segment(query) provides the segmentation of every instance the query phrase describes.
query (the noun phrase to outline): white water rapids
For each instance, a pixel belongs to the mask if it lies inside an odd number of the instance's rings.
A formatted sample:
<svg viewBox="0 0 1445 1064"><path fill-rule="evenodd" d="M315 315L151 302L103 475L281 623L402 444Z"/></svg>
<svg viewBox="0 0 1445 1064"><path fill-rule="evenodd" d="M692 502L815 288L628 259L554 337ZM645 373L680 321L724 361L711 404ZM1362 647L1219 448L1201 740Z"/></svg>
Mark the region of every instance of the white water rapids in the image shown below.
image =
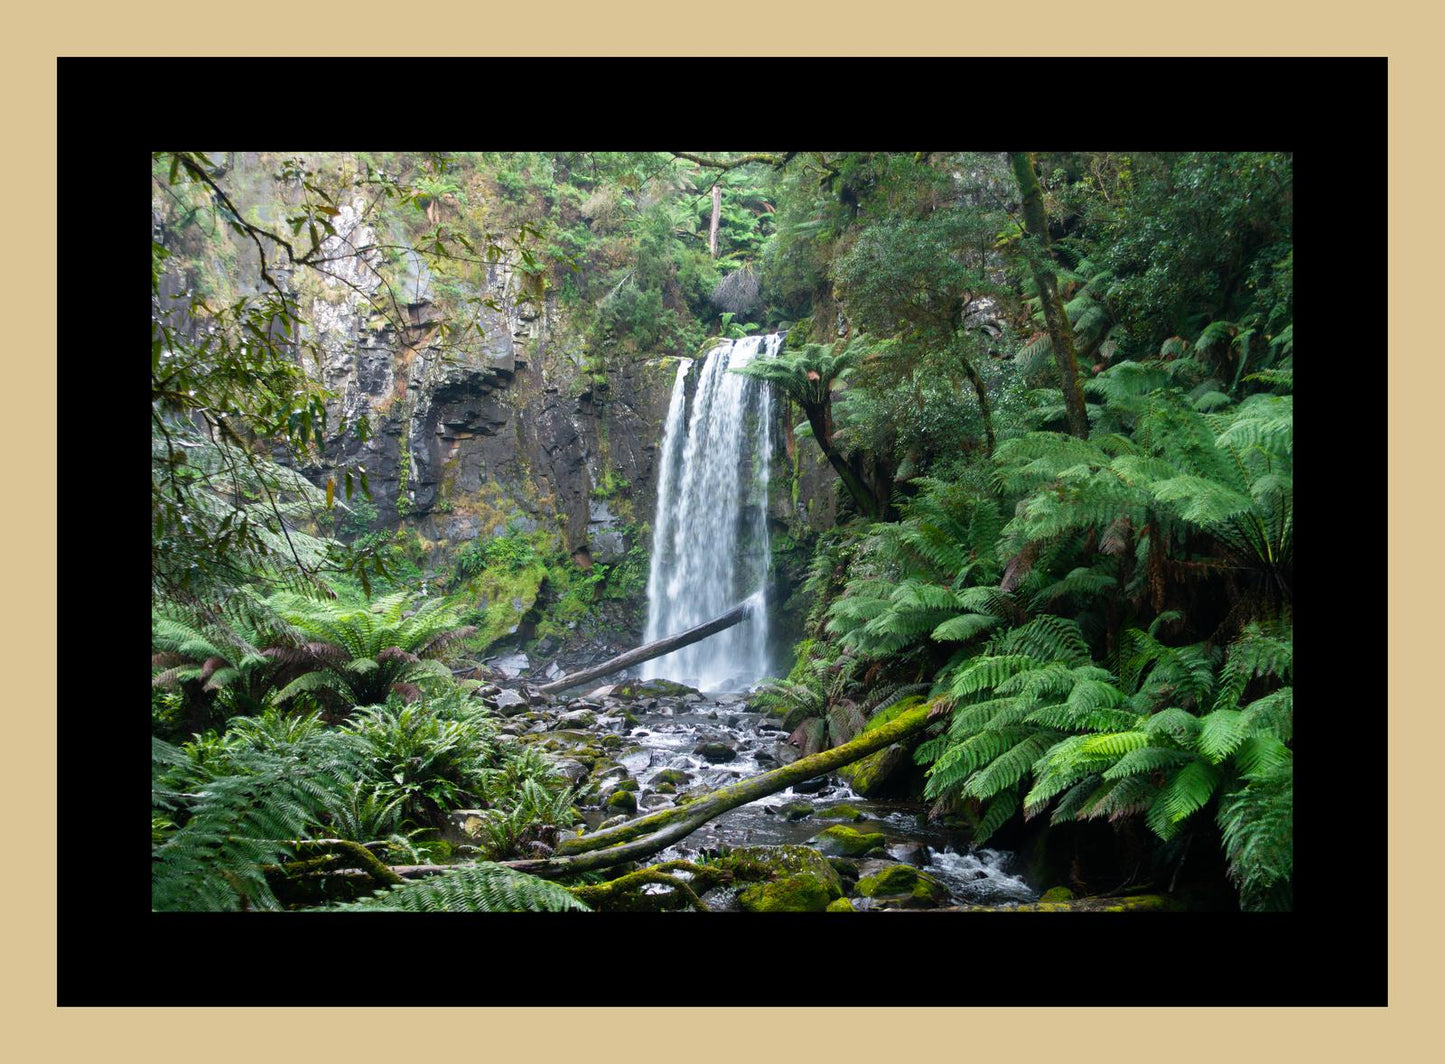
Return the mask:
<svg viewBox="0 0 1445 1064"><path fill-rule="evenodd" d="M769 484L771 397L768 385L728 371L777 352L783 338L782 333L721 342L700 361L683 361L679 366L665 424L648 589L648 619L644 641L650 642L711 620L746 599L755 598L750 616L740 624L642 665L644 678L666 678L709 691L742 689L768 674L765 589L770 557L766 510Z"/></svg>

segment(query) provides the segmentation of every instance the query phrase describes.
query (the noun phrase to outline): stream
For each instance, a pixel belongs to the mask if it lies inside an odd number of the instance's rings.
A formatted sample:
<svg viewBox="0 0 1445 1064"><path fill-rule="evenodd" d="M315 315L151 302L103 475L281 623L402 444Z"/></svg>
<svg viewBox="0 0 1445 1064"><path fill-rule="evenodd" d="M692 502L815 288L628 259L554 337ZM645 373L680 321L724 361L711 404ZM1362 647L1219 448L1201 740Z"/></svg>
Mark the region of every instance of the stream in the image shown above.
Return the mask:
<svg viewBox="0 0 1445 1064"><path fill-rule="evenodd" d="M647 644L717 618L743 600L758 604L742 623L641 664L642 681L626 681L559 702L512 694L501 709L521 712L521 720L505 729L550 751L579 792L587 830L675 806L679 800L791 763L798 755L776 718L749 711L746 693L730 693L774 674L767 652L768 490L773 448L770 388L733 370L779 355L784 333L720 341L701 361L679 361L664 429L648 586ZM826 853L854 855L822 871L836 879L845 868L855 883L898 864L912 865L938 882L887 896L873 879L853 908L898 904L1008 905L1037 900L1012 854L992 849L969 850L966 832L930 822L922 805L865 799L835 775L809 780L716 817L652 860L695 860L743 847L807 845ZM710 909L738 908L735 892L720 886L702 897ZM531 665L523 654L496 662L503 675L514 679ZM884 877L889 884L927 879L897 868ZM563 668L554 660L543 675L555 680ZM883 850L864 836L883 835Z"/></svg>
<svg viewBox="0 0 1445 1064"><path fill-rule="evenodd" d="M797 753L776 718L747 710L746 694L702 693L617 699L606 686L585 696L525 715L535 719L523 729L519 719L512 729L541 741L570 775L599 785L597 805L579 805L590 832L615 814L604 805L625 778L636 782L637 816L673 806L685 793L708 791L793 761ZM739 846L807 844L821 831L835 825L884 834L886 854L875 852L859 861L862 876L894 862L908 863L924 870L948 887L952 904L1008 905L1037 900L1038 892L1024 881L1016 855L995 849L968 849L967 832L928 822L926 807L915 803L864 799L835 775L816 778L724 813L649 860L695 859ZM584 777L585 765L568 760L568 751L598 740L614 749ZM728 909L736 905L722 888L704 898L712 908ZM854 898L855 908L868 908L869 898Z"/></svg>

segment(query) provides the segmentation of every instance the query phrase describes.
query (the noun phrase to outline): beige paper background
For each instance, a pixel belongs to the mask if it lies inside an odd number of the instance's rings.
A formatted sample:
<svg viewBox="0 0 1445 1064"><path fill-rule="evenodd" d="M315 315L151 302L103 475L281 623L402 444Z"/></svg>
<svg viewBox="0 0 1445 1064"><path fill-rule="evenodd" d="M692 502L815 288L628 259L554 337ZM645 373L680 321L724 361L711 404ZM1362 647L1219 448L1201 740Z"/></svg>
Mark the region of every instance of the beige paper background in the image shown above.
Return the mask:
<svg viewBox="0 0 1445 1064"><path fill-rule="evenodd" d="M974 9L938 0L868 4L734 0L723 5L565 0L513 5L431 4L423 12L399 5L187 4L146 1L122 6L59 2L10 8L1 47L6 149L0 168L7 214L6 292L24 293L26 334L9 336L12 390L3 429L10 482L4 521L6 724L4 787L7 825L0 1045L12 1060L198 1062L426 1057L508 1061L769 1060L825 1061L1006 1058L1013 1060L1414 1061L1437 1054L1439 908L1428 904L1440 883L1433 750L1441 748L1440 695L1424 683L1421 664L1439 660L1434 532L1440 528L1438 438L1442 354L1435 331L1413 327L1439 305L1442 60L1438 22L1400 3L1287 5L1223 0L1205 6L1047 0ZM449 48L515 55L686 54L961 55L1003 50L1044 55L1381 55L1390 57L1389 539L1390 1009L850 1009L845 1013L790 1009L606 1009L400 1010L369 1019L361 1010L55 1008L55 841L48 816L55 787L56 564L55 355L54 188L33 163L55 157L55 55L438 53ZM1383 344L1360 345L1361 382L1377 386ZM376 1036L387 1031L425 1031L417 1045ZM1347 224L1377 224L1367 203ZM1342 155L1353 119L1340 115ZM84 480L86 470L67 470L67 485Z"/></svg>

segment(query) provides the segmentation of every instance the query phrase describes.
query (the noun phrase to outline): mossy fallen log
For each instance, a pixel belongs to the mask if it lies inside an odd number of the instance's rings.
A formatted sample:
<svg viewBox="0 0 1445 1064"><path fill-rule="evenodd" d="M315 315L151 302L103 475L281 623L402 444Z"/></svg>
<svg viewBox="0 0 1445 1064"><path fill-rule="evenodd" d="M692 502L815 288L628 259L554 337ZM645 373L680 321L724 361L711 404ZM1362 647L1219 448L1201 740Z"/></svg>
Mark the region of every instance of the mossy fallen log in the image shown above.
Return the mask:
<svg viewBox="0 0 1445 1064"><path fill-rule="evenodd" d="M510 868L547 878L603 868L648 856L683 838L725 812L798 783L832 771L923 730L931 722L934 703L923 703L899 715L893 720L838 747L800 759L788 765L721 788L683 806L663 810L608 829L562 842L555 857L505 862Z"/></svg>
<svg viewBox="0 0 1445 1064"><path fill-rule="evenodd" d="M312 854L321 854L340 858L338 862L363 871L380 884L391 886L399 885L404 881L401 875L394 871L361 844L350 840L334 839L295 840L293 844L299 857Z"/></svg>
<svg viewBox="0 0 1445 1064"><path fill-rule="evenodd" d="M705 891L717 883L732 879L730 874L706 868L687 861L670 861L634 871L604 883L584 885L569 888L573 895L595 910L642 910L649 911L676 905L677 900L685 900L697 911L710 911L701 899L694 885ZM641 888L649 883L670 886L676 892L676 901L665 895L640 895ZM670 873L685 871L693 876L692 884Z"/></svg>

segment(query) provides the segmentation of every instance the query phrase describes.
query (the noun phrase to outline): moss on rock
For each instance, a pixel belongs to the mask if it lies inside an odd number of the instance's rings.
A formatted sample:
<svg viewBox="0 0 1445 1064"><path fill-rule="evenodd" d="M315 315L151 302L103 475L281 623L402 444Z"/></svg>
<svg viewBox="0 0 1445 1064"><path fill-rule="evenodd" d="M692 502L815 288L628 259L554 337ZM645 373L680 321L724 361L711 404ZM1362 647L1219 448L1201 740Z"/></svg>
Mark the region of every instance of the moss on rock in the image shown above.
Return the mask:
<svg viewBox="0 0 1445 1064"><path fill-rule="evenodd" d="M896 771L911 762L906 746L895 744L878 751L851 764L840 767L837 771L839 778L850 785L854 791L866 798L875 797L883 791L890 778Z"/></svg>
<svg viewBox="0 0 1445 1064"><path fill-rule="evenodd" d="M654 679L643 681L632 681L614 686L610 693L611 697L622 699L634 699L652 697L678 696L697 693L696 689L664 679Z"/></svg>
<svg viewBox="0 0 1445 1064"><path fill-rule="evenodd" d="M825 911L843 911L854 912L858 911L849 898L838 898L828 904Z"/></svg>
<svg viewBox="0 0 1445 1064"><path fill-rule="evenodd" d="M802 801L797 801L778 809L778 813L782 815L789 821L798 821L814 814L814 809L810 802Z"/></svg>
<svg viewBox="0 0 1445 1064"><path fill-rule="evenodd" d="M1075 898L1075 896L1072 890L1064 886L1056 886L1044 892L1039 901L1048 903L1069 901Z"/></svg>
<svg viewBox="0 0 1445 1064"><path fill-rule="evenodd" d="M822 885L827 895L826 900L839 897L843 894L842 881L838 873L821 853L811 847L796 845L779 845L775 846L748 846L735 848L717 864L732 874L736 881L763 880L778 880L796 877L809 877Z"/></svg>
<svg viewBox="0 0 1445 1064"><path fill-rule="evenodd" d="M830 901L830 892L817 876L807 873L782 877L777 880L746 887L738 896L738 902L745 911L756 912L812 912L825 911Z"/></svg>
<svg viewBox="0 0 1445 1064"><path fill-rule="evenodd" d="M637 800L633 791L629 790L618 789L609 796L605 804L605 808L610 811L620 811L628 813L635 813L637 809Z"/></svg>
<svg viewBox="0 0 1445 1064"><path fill-rule="evenodd" d="M950 893L945 885L929 874L906 864L894 864L859 880L855 889L857 894L865 897L897 899L908 904L927 906L941 904L949 899Z"/></svg>
<svg viewBox="0 0 1445 1064"><path fill-rule="evenodd" d="M811 839L809 843L823 853L829 855L855 857L883 847L886 839L882 833L864 833L839 824L826 829Z"/></svg>

